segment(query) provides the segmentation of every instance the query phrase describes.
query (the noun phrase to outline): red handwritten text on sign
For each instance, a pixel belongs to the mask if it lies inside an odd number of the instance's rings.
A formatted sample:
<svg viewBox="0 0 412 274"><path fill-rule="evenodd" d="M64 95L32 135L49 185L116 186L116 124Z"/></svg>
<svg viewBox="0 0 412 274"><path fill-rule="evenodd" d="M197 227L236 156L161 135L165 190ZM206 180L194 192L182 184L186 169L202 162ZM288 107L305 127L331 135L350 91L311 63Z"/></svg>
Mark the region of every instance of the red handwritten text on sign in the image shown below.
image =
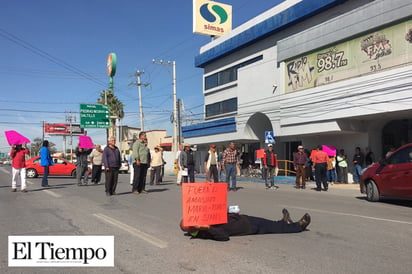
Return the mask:
<svg viewBox="0 0 412 274"><path fill-rule="evenodd" d="M227 183L184 183L182 186L182 198L183 220L183 226L208 225L227 223Z"/></svg>

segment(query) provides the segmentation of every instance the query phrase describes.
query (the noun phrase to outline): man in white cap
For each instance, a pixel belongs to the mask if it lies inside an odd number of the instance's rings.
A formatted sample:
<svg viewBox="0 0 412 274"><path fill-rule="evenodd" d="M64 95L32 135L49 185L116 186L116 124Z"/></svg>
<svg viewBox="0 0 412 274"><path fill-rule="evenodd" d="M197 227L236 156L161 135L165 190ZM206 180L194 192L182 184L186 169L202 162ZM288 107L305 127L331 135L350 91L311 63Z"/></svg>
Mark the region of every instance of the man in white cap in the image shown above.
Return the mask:
<svg viewBox="0 0 412 274"><path fill-rule="evenodd" d="M295 187L297 189L301 189L299 188L305 189L306 179L306 170L305 168L307 164L308 159L306 154L302 145L298 145L298 150L294 155L293 160L294 164L294 168L296 172L296 176ZM300 181L301 182L303 183L301 185Z"/></svg>
<svg viewBox="0 0 412 274"><path fill-rule="evenodd" d="M274 178L277 165L277 159L276 155L273 150L273 146L272 144L268 144L268 149L264 151L264 156L262 160L262 162L265 168L266 174L265 182L267 190L268 189L277 189L274 184ZM269 179L269 184L268 182Z"/></svg>

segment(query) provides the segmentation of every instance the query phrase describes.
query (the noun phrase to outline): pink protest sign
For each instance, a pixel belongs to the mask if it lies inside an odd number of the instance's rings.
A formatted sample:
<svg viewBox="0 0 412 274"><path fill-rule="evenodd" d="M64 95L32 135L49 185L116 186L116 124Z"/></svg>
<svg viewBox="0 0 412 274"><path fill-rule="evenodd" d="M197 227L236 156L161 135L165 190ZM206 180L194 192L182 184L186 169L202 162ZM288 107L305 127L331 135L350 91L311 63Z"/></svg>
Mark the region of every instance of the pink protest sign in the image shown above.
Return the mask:
<svg viewBox="0 0 412 274"><path fill-rule="evenodd" d="M11 131L5 131L4 133L8 142L9 145L19 145L25 143L30 143L30 140L17 132L13 130L9 130Z"/></svg>
<svg viewBox="0 0 412 274"><path fill-rule="evenodd" d="M80 148L93 149L94 147L92 140L89 136L85 136L81 135L79 137L79 146Z"/></svg>
<svg viewBox="0 0 412 274"><path fill-rule="evenodd" d="M336 156L336 147L332 146L322 145L322 150L328 154L328 156Z"/></svg>

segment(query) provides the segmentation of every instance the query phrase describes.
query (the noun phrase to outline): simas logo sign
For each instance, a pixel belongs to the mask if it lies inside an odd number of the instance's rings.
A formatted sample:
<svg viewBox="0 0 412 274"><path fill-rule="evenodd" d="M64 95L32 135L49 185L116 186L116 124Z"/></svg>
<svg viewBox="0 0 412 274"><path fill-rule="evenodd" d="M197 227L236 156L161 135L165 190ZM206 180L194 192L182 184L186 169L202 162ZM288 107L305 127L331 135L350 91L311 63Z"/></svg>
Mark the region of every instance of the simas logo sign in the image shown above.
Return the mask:
<svg viewBox="0 0 412 274"><path fill-rule="evenodd" d="M195 33L213 36L221 36L231 31L232 25L232 6L212 1L202 0L193 0L193 32Z"/></svg>
<svg viewBox="0 0 412 274"><path fill-rule="evenodd" d="M8 236L8 266L11 267L114 267L114 236Z"/></svg>

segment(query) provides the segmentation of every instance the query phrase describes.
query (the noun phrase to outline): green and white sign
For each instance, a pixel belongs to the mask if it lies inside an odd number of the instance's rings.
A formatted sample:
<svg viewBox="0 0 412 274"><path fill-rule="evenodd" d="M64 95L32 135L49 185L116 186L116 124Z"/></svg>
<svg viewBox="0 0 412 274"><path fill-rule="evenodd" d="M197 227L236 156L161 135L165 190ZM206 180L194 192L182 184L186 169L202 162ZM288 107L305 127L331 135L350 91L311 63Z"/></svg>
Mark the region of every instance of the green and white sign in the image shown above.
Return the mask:
<svg viewBox="0 0 412 274"><path fill-rule="evenodd" d="M92 104L80 104L80 128L110 128L110 113L108 105Z"/></svg>

